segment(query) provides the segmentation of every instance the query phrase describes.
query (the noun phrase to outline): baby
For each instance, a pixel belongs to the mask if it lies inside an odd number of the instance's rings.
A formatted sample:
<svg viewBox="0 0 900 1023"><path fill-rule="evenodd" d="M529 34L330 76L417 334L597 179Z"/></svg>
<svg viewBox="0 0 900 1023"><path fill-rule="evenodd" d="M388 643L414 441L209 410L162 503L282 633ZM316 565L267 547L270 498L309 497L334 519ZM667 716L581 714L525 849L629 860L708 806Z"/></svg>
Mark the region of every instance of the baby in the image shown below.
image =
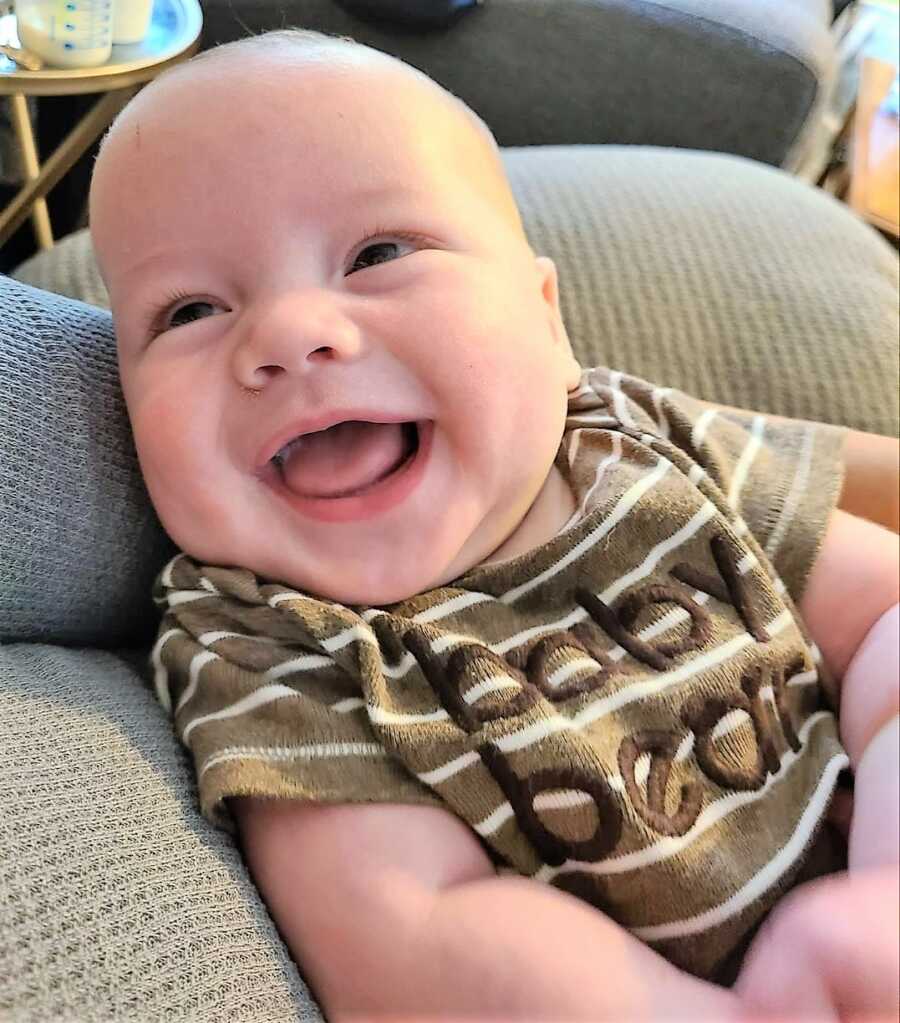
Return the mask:
<svg viewBox="0 0 900 1023"><path fill-rule="evenodd" d="M203 812L218 825L237 828L249 866L279 928L330 1018L707 1019L857 1019L896 1012L898 812L897 536L835 507L864 508L859 460L877 441L833 428L716 408L620 373L577 365L560 314L554 264L529 248L492 136L468 108L418 72L368 48L311 33L276 33L219 48L165 74L128 105L107 136L93 176L90 224L116 322L122 383L143 473L163 526L183 552L163 570L155 595L165 614L153 656L157 692L195 761ZM825 820L839 775L848 765L856 776L848 859L831 857Z"/></svg>

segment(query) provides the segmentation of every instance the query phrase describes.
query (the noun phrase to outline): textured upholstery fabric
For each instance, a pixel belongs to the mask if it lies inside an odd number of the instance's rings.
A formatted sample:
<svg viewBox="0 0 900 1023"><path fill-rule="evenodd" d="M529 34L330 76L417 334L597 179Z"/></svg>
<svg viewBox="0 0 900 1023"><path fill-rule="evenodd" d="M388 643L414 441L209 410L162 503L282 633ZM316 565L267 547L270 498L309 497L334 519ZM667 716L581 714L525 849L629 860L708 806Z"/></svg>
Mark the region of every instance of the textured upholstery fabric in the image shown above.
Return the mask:
<svg viewBox="0 0 900 1023"><path fill-rule="evenodd" d="M111 325L108 313L26 288L0 276L0 378L4 394L0 412L0 640L43 640L61 643L99 645L130 644L152 635L156 618L148 588L170 548L149 505L137 465L119 389Z"/></svg>
<svg viewBox="0 0 900 1023"><path fill-rule="evenodd" d="M204 0L204 47L289 24L347 35L397 56L422 69L470 104L485 119L503 146L598 143L650 144L723 151L793 168L804 157L834 78L834 45L828 31L832 14L823 0L509 0L489 0L446 32L414 33L375 26L355 18L331 0L282 0L276 7L268 0Z"/></svg>
<svg viewBox="0 0 900 1023"><path fill-rule="evenodd" d="M595 147L579 150L577 160L566 148L508 152L507 166L534 245L558 261L564 317L583 364L607 364L714 401L794 417L815 419L896 436L900 430L898 403L898 259L888 244L837 200L779 171L733 157L642 148Z"/></svg>
<svg viewBox="0 0 900 1023"><path fill-rule="evenodd" d="M110 653L33 644L0 645L0 775L3 781L3 811L0 815L0 1018L18 1023L201 1020L205 1023L282 1023L321 1020L229 838L206 824L195 811L193 770L176 744L167 719L126 662Z"/></svg>

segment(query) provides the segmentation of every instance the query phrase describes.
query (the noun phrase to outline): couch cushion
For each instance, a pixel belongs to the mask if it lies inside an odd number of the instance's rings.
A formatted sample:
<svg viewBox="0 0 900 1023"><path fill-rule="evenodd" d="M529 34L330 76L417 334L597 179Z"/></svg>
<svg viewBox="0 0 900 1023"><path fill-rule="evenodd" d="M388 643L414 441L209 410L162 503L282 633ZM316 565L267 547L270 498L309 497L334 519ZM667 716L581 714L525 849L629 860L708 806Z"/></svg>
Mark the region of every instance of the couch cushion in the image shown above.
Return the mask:
<svg viewBox="0 0 900 1023"><path fill-rule="evenodd" d="M155 699L124 660L112 654L30 644L0 646L0 776L4 780L0 828L0 1015L3 1019L105 1023L111 1020L202 1020L206 1023L322 1021L274 928L230 838L205 823L197 812L193 772Z"/></svg>
<svg viewBox="0 0 900 1023"><path fill-rule="evenodd" d="M840 201L776 169L726 155L637 147L546 147L506 151L505 160L532 244L558 262L564 316L579 358L585 365L606 364L713 401L788 416L820 420L896 436L900 427L898 335L900 331L900 278L897 252Z"/></svg>
<svg viewBox="0 0 900 1023"><path fill-rule="evenodd" d="M94 645L136 643L153 635L158 617L149 595L153 577L172 550L152 510L141 479L119 388L111 323L108 313L0 277L0 378L3 390L0 414L0 638Z"/></svg>

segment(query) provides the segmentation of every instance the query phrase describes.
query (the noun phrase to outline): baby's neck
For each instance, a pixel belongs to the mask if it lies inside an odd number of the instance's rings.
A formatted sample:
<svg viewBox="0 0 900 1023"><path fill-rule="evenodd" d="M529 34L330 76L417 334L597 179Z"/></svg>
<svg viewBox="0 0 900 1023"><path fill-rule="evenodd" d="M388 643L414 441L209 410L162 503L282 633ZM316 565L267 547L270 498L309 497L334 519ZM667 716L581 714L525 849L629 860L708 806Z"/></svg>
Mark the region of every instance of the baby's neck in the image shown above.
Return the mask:
<svg viewBox="0 0 900 1023"><path fill-rule="evenodd" d="M576 503L570 487L554 463L540 492L523 519L511 535L481 563L491 564L512 559L543 545L557 535L575 511Z"/></svg>

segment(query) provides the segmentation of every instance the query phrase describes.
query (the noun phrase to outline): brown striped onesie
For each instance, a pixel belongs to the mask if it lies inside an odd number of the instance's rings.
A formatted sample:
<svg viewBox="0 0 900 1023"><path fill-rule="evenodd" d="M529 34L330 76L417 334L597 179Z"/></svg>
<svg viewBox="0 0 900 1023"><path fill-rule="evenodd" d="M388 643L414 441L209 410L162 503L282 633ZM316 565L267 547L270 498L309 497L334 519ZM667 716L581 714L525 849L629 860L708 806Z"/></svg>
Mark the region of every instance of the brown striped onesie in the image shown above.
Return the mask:
<svg viewBox="0 0 900 1023"><path fill-rule="evenodd" d="M311 597L241 569L203 566L180 554L163 571L154 590L165 617L152 655L157 692L196 763L202 811L216 825L233 828L225 798L245 794L329 802L399 802L442 806L475 830L498 866L557 886L589 901L676 964L701 976L714 978L809 859L839 773L849 763L838 739L831 682L795 608L840 490L842 430L815 424L707 409L687 396L608 369L587 369L572 400L556 464L574 493L579 510L555 538L518 558L474 568L452 583L385 608L349 607Z"/></svg>

